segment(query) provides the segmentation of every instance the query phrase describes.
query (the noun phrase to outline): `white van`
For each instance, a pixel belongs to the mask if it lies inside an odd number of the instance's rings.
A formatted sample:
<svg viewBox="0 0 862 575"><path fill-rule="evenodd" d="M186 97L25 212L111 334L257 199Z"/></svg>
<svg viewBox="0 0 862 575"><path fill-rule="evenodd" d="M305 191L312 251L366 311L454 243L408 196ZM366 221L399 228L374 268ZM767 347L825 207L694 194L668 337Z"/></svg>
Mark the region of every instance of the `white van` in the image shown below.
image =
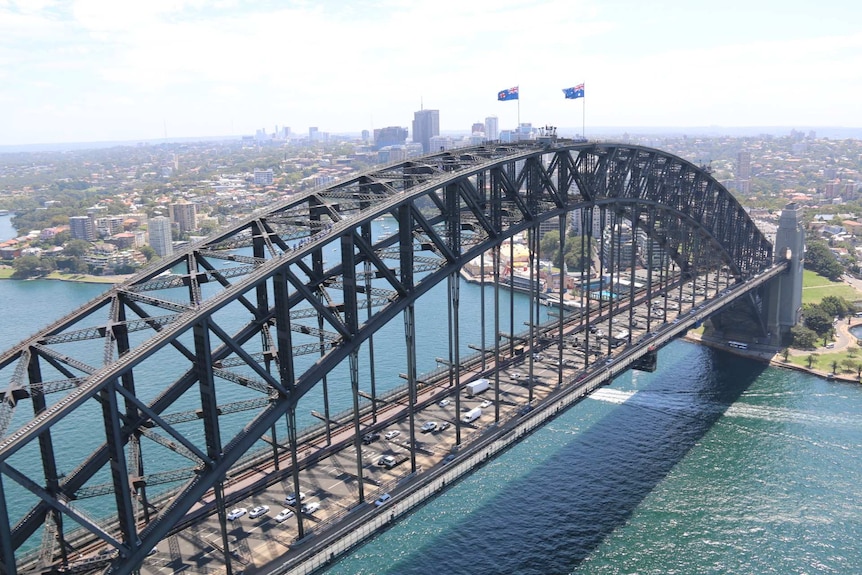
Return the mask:
<svg viewBox="0 0 862 575"><path fill-rule="evenodd" d="M481 417L482 413L482 409L479 407L475 407L463 415L462 421L466 423L470 423Z"/></svg>

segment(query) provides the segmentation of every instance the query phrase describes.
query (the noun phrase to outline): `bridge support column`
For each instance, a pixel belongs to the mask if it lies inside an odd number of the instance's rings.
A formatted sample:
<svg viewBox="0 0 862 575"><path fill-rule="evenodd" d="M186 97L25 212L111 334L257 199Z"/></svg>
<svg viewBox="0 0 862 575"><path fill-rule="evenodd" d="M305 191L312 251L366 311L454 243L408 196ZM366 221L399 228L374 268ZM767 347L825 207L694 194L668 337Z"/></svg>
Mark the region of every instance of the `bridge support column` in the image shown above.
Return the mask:
<svg viewBox="0 0 862 575"><path fill-rule="evenodd" d="M770 344L780 347L786 345L791 328L797 324L801 315L802 301L802 287L804 256L805 234L802 223L802 208L795 203L790 203L782 211L779 222L775 244L775 261L787 260L791 263L787 272L777 277L770 283L767 294L769 304L765 309Z"/></svg>

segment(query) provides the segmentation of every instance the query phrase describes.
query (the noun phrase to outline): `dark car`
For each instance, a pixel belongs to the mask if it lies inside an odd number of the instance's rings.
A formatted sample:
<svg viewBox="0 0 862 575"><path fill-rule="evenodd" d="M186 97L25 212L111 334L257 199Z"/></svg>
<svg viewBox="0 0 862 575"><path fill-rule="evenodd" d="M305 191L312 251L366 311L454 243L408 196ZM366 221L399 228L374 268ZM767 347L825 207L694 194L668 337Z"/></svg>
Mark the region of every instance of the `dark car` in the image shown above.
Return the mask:
<svg viewBox="0 0 862 575"><path fill-rule="evenodd" d="M380 439L380 434L376 432L372 432L374 433L369 433L364 436L363 437L363 443L367 445L371 443Z"/></svg>

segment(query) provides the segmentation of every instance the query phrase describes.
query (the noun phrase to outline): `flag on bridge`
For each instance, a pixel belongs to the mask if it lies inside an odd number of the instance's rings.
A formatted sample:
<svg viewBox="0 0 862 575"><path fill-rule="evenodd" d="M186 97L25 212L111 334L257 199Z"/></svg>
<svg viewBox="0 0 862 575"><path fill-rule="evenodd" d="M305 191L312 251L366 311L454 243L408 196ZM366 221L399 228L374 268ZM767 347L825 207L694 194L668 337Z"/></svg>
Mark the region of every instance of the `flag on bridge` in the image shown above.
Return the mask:
<svg viewBox="0 0 862 575"><path fill-rule="evenodd" d="M564 93L566 99L574 99L581 98L585 97L585 88L583 83L576 86L562 89Z"/></svg>
<svg viewBox="0 0 862 575"><path fill-rule="evenodd" d="M516 86L511 88L502 90L498 94L498 101L519 100L519 90L518 86Z"/></svg>

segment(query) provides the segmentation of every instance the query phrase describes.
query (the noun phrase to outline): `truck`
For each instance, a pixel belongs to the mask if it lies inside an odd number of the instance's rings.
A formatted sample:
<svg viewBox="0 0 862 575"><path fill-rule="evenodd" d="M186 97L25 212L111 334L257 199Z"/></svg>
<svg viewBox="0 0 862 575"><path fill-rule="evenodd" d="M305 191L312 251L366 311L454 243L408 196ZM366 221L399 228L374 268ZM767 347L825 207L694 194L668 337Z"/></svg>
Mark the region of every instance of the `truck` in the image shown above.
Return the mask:
<svg viewBox="0 0 862 575"><path fill-rule="evenodd" d="M487 378L483 378L467 383L465 387L466 394L469 398L486 390L490 387L490 382Z"/></svg>
<svg viewBox="0 0 862 575"><path fill-rule="evenodd" d="M482 409L479 407L475 407L463 415L462 420L465 423L470 423L481 417L482 413Z"/></svg>

